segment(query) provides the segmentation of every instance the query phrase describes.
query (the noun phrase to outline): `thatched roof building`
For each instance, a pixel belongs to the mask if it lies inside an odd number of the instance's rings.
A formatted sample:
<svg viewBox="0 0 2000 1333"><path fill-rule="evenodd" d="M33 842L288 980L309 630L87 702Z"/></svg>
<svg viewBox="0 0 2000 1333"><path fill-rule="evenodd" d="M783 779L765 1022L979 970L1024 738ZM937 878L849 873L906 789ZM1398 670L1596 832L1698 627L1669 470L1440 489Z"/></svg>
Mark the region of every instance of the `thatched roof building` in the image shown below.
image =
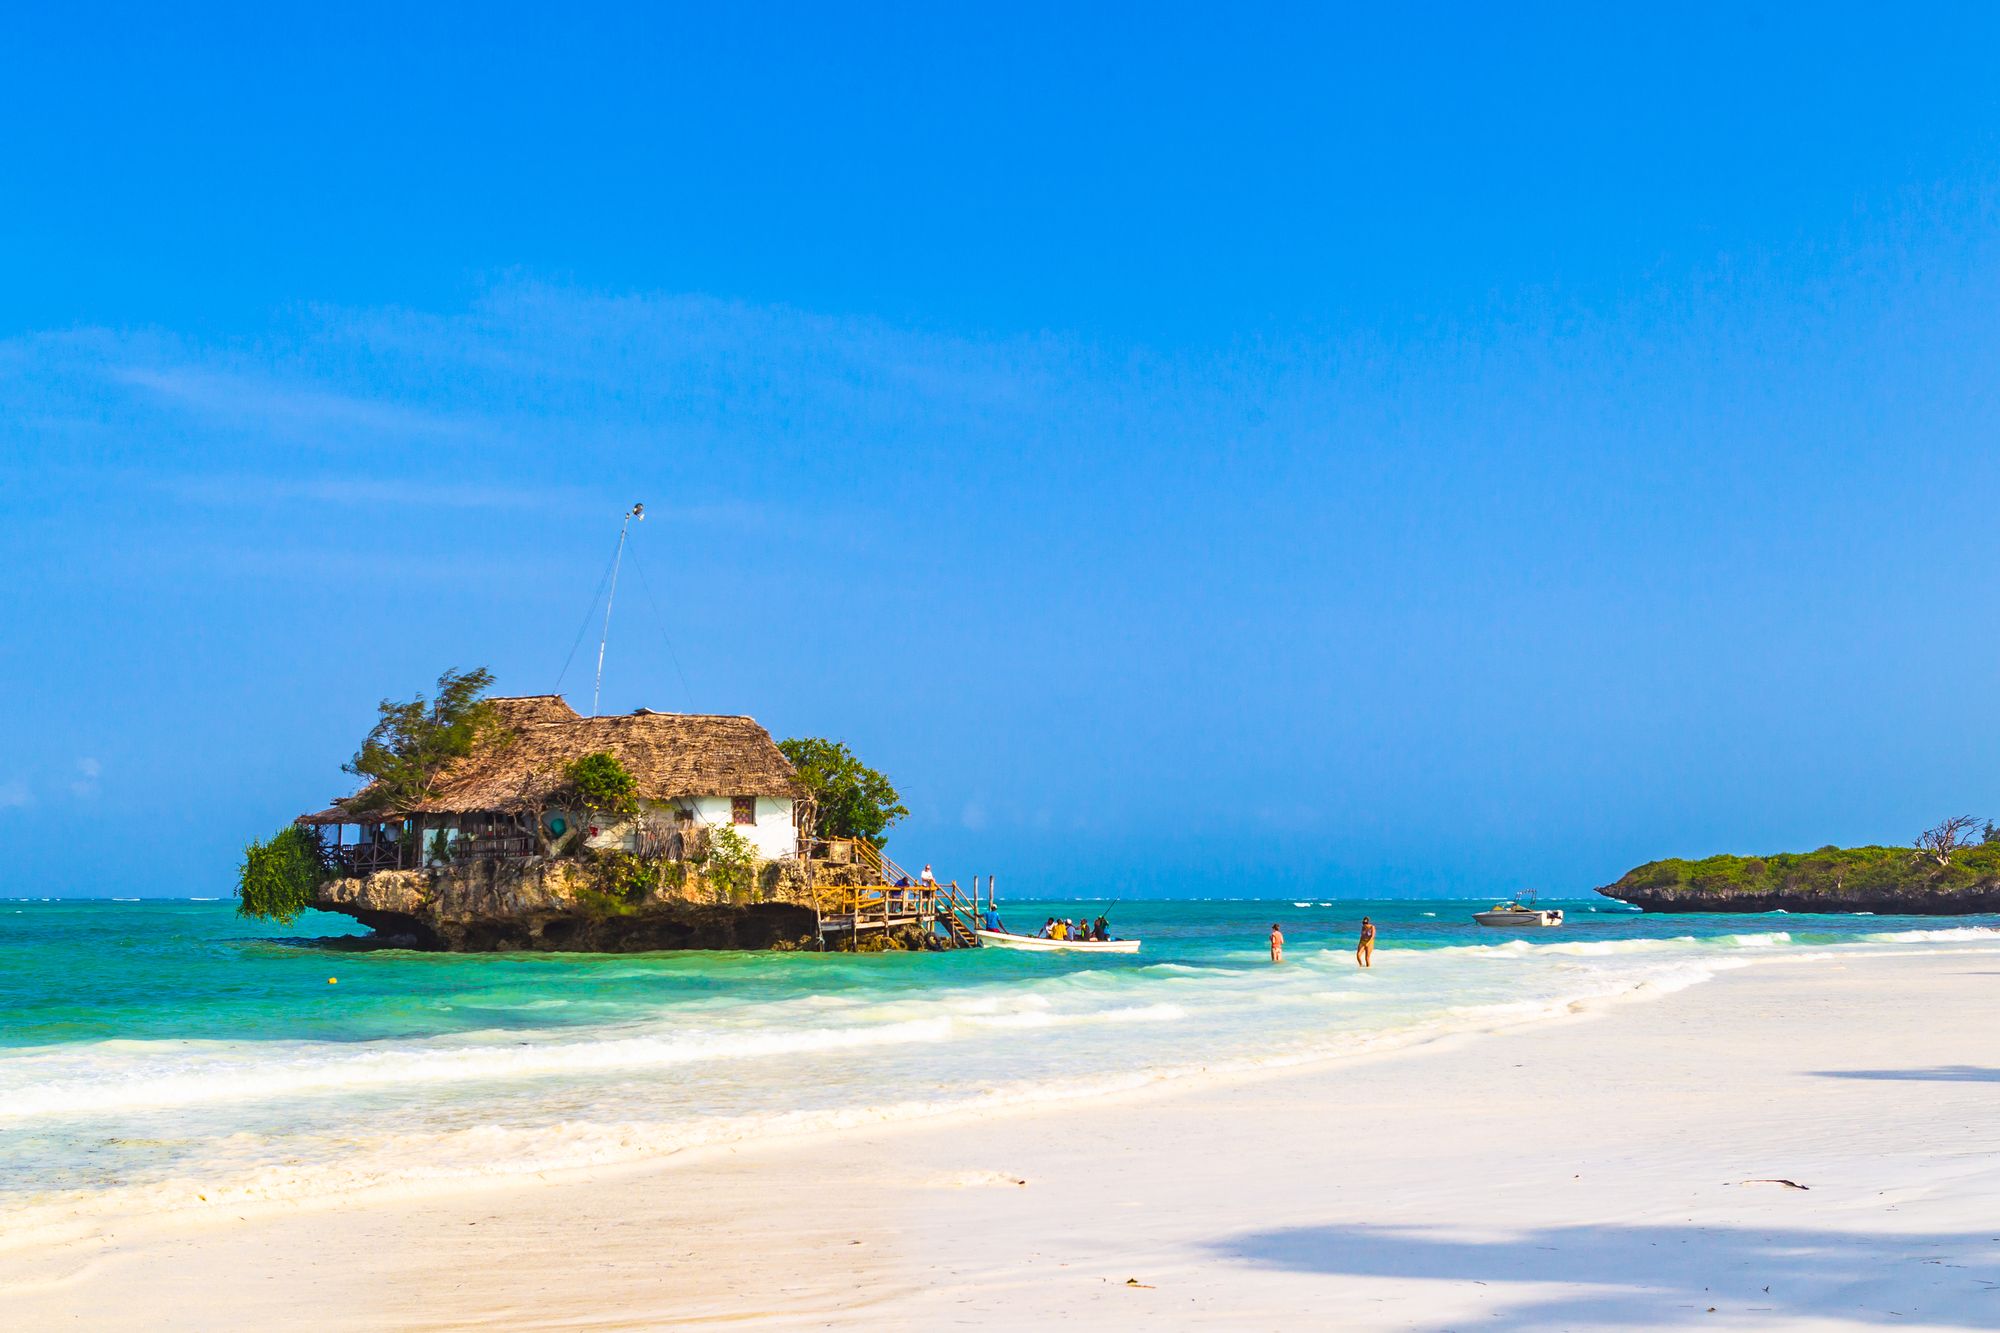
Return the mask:
<svg viewBox="0 0 2000 1333"><path fill-rule="evenodd" d="M498 742L447 767L428 799L390 812L356 813L368 809L366 790L300 820L318 824L364 823L412 815L519 814L543 810L560 796L566 764L599 751L614 754L633 777L641 800L663 803L685 798L773 798L790 801L806 796L792 766L764 728L746 716L661 713L643 709L629 715L582 718L557 695L496 698L492 701L508 734Z"/></svg>

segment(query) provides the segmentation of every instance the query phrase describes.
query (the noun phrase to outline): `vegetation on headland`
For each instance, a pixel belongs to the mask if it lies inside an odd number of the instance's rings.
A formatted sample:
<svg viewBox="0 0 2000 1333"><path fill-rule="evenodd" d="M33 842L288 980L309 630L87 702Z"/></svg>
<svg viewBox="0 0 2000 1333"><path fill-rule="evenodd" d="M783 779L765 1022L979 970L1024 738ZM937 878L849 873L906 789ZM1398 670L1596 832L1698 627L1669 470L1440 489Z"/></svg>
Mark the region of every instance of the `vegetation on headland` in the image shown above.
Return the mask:
<svg viewBox="0 0 2000 1333"><path fill-rule="evenodd" d="M818 738L793 738L779 742L779 748L791 762L812 796L817 809L816 830L821 837L862 838L880 848L886 843L885 830L910 814L886 775L861 763L846 744Z"/></svg>
<svg viewBox="0 0 2000 1333"><path fill-rule="evenodd" d="M344 770L371 782L357 800L356 810L393 811L414 805L425 799L448 764L501 737L497 711L483 699L494 678L484 667L462 672L448 669L438 678L435 697L427 701L421 693L408 703L383 699L378 706L379 719Z"/></svg>
<svg viewBox="0 0 2000 1333"><path fill-rule="evenodd" d="M1653 910L1735 910L1968 912L2000 910L2000 828L1987 822L1980 842L1967 837L1979 821L1960 816L1923 832L1910 847L1823 847L1815 851L1754 856L1720 855L1697 860L1673 858L1642 864L1599 892Z"/></svg>
<svg viewBox="0 0 2000 1333"><path fill-rule="evenodd" d="M313 830L296 824L284 827L267 840L247 845L239 875L239 915L290 923L311 905L315 892L329 874L324 846Z"/></svg>

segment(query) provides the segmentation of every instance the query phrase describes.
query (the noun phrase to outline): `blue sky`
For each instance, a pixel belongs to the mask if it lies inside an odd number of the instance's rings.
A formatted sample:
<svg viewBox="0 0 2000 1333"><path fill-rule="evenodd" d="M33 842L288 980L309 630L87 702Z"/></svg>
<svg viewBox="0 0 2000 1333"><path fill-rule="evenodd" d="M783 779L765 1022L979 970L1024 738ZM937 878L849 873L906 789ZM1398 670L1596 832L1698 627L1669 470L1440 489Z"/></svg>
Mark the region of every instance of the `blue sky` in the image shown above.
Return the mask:
<svg viewBox="0 0 2000 1333"><path fill-rule="evenodd" d="M422 690L444 666L489 665L509 692L553 689L630 502L644 500L607 661L604 705L753 713L776 733L840 736L898 780L914 813L891 851L1029 890L1256 894L1578 892L1653 856L1904 840L1946 813L1999 814L1992 709L2000 217L2000 20L1984 9L1723 8L1634 18L1593 7L1282 9L978 8L438 11L76 8L20 16L0 67L0 303L0 837L0 892L226 894L241 843L332 797L377 698ZM588 704L587 642L561 686Z"/></svg>

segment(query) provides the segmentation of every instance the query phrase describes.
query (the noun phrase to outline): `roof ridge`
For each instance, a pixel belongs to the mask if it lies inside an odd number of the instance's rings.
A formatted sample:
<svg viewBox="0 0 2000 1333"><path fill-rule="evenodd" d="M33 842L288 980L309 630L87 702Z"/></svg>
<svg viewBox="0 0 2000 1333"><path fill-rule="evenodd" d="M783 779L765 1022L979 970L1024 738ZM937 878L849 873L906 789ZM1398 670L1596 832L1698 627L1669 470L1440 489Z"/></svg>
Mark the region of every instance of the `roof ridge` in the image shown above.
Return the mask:
<svg viewBox="0 0 2000 1333"><path fill-rule="evenodd" d="M606 717L668 716L675 717L729 718L752 721L756 720L751 715L692 712L678 712L645 708L641 708L625 714L602 715Z"/></svg>

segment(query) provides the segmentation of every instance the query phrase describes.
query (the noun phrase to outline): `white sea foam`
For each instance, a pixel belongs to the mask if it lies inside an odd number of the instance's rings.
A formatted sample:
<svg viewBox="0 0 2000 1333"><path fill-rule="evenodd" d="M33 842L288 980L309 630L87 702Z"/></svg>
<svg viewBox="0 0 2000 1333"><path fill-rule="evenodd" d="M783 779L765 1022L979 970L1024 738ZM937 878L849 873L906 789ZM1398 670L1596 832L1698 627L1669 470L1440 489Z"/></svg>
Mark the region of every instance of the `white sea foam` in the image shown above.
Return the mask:
<svg viewBox="0 0 2000 1333"><path fill-rule="evenodd" d="M1863 937L1866 941L1884 943L1902 943L1960 941L1991 941L2000 937L2000 928L1980 926L1965 926L1930 929L1918 929L1889 932L1872 932Z"/></svg>
<svg viewBox="0 0 2000 1333"><path fill-rule="evenodd" d="M20 1055L0 1066L0 1119L152 1110L452 1084L505 1083L611 1073L637 1074L706 1062L745 1061L953 1040L993 1030L1179 1021L1188 1011L1172 1003L1121 1005L1075 1012L1052 1012L1047 998L1030 995L1008 1006L980 1002L959 1013L955 1005L918 1002L872 1006L890 1021L844 1028L722 1030L527 1040L514 1033L466 1045L463 1038L428 1040L358 1052L341 1045L286 1043L108 1042Z"/></svg>
<svg viewBox="0 0 2000 1333"><path fill-rule="evenodd" d="M327 1200L360 1192L418 1195L508 1178L628 1163L722 1144L782 1136L818 1135L888 1122L1116 1095L1177 1078L1235 1076L1394 1049L1458 1032L1513 1026L1566 1015L1585 1005L1666 994L1703 980L1712 970L1690 961L1635 976L1600 972L1574 977L1561 992L1534 999L1457 1006L1394 1026L1331 1033L1311 1042L1251 1053L1083 1075L1011 1081L954 1094L808 1109L668 1120L562 1120L534 1125L483 1124L444 1131L340 1135L337 1150L313 1161L296 1152L274 1156L253 1134L232 1135L236 1154L258 1163L235 1171L210 1169L109 1191L62 1191L15 1212L0 1247L91 1229L104 1217L170 1213L185 1217L239 1215L247 1209ZM1128 1020L1155 1021L1181 1016L1150 1006L1126 1013Z"/></svg>
<svg viewBox="0 0 2000 1333"><path fill-rule="evenodd" d="M771 1003L683 1003L669 1021L360 1042L175 1042L128 1040L10 1052L0 1063L0 1111L45 1136L69 1134L85 1147L108 1143L102 1111L117 1114L120 1139L157 1145L142 1171L79 1169L36 1199L14 1198L1 1245L146 1212L218 1213L377 1189L410 1193L463 1188L482 1179L620 1163L773 1135L814 1135L892 1120L1109 1095L1169 1079L1246 1073L1375 1052L1462 1032L1530 1023L1672 993L1733 967L1851 955L1855 951L1928 953L2000 940L2000 929L1964 926L1868 935L1868 943L1799 948L1787 931L1614 940L1551 933L1435 949L1385 949L1373 971L1356 970L1345 947L1301 951L1282 969L1246 950L1205 963L1157 962L921 992L814 994ZM77 1183L115 1177L115 1188Z"/></svg>

